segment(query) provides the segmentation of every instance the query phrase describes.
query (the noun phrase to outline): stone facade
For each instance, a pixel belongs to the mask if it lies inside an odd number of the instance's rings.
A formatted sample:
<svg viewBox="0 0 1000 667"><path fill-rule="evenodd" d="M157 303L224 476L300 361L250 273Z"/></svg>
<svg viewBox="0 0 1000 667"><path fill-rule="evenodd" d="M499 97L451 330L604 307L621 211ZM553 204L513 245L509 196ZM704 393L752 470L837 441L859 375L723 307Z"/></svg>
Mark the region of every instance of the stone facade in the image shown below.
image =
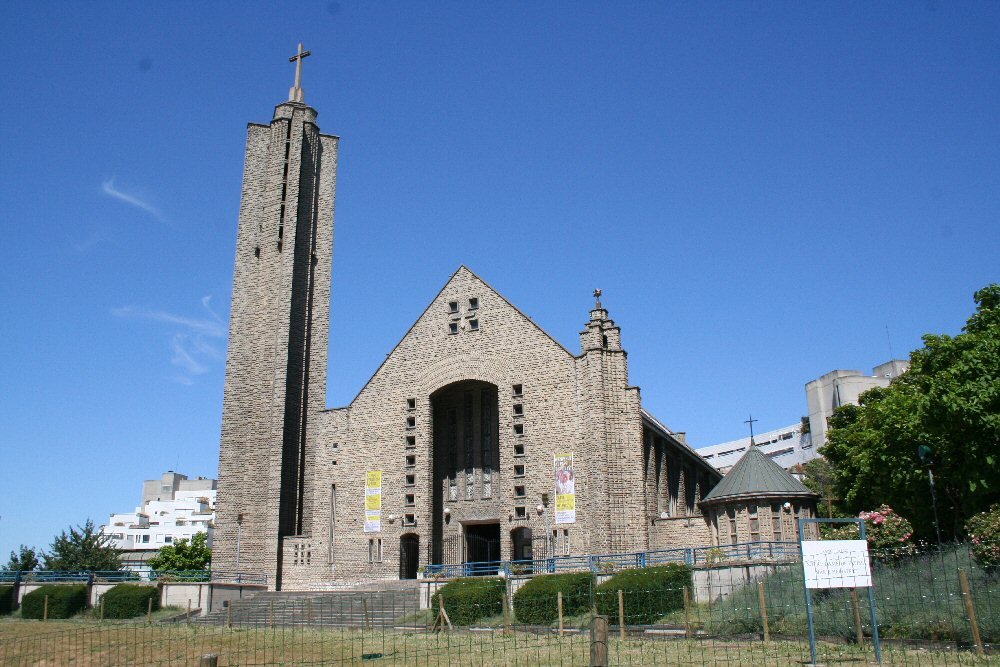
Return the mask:
<svg viewBox="0 0 1000 667"><path fill-rule="evenodd" d="M298 101L278 105L271 125L250 125L238 233L222 429L214 568L267 574L271 588L322 588L360 580L414 577L420 565L572 554L616 553L707 544L712 537L697 503L721 478L683 439L642 409L640 389L629 384L627 358L620 331L598 299L580 336L579 354L566 349L468 268L460 266L348 407L325 409L334 205L338 138L318 133L316 111ZM554 455L574 455L576 515L574 523L555 524ZM366 473L382 471L381 526L377 532L365 532Z"/></svg>

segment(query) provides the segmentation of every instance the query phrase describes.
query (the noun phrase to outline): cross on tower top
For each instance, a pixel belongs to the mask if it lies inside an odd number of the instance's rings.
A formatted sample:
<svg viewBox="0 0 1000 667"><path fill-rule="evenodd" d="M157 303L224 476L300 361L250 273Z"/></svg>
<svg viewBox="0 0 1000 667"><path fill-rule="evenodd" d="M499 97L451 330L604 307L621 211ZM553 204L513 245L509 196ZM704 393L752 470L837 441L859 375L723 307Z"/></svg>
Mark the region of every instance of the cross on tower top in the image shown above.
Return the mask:
<svg viewBox="0 0 1000 667"><path fill-rule="evenodd" d="M299 42L297 54L289 58L289 62L296 62L296 68L294 86L290 89L289 96L289 101L292 102L304 103L304 92L301 87L302 65L303 59L311 55L311 51L303 51L303 45Z"/></svg>
<svg viewBox="0 0 1000 667"><path fill-rule="evenodd" d="M600 298L602 294L602 289L598 288L594 290L593 295L596 300L596 304L595 309L602 309Z"/></svg>
<svg viewBox="0 0 1000 667"><path fill-rule="evenodd" d="M753 427L753 423L759 421L759 420L753 418L751 413L748 420L743 422L749 424L750 432L751 445L755 444L754 442Z"/></svg>

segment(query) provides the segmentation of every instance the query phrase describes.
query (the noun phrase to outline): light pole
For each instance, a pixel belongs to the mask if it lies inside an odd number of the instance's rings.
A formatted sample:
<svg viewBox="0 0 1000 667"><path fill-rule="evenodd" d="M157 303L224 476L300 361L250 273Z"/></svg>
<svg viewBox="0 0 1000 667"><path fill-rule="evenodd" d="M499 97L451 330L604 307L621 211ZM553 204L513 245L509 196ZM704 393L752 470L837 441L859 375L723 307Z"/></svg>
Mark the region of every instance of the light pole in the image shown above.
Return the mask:
<svg viewBox="0 0 1000 667"><path fill-rule="evenodd" d="M537 509L539 512L544 514L545 522L546 548L546 557L551 558L554 554L552 553L551 532L549 524L548 505L549 507L549 495L544 492L541 496L541 503Z"/></svg>
<svg viewBox="0 0 1000 667"><path fill-rule="evenodd" d="M934 480L932 467L934 466L933 457L933 449L926 445L920 445L917 449L917 453L923 465L927 468L934 516L934 520L937 542L940 548L941 542L941 537L940 532Z"/></svg>

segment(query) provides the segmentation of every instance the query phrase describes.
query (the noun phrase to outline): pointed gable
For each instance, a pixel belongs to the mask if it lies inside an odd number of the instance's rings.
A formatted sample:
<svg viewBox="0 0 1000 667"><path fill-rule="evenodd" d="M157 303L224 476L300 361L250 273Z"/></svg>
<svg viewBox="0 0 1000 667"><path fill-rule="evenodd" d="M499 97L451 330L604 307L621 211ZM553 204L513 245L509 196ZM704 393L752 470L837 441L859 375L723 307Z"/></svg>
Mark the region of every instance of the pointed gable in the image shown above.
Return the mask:
<svg viewBox="0 0 1000 667"><path fill-rule="evenodd" d="M756 445L752 445L744 455L725 476L722 480L702 501L708 503L740 497L765 496L818 497L818 495L805 486L763 452Z"/></svg>

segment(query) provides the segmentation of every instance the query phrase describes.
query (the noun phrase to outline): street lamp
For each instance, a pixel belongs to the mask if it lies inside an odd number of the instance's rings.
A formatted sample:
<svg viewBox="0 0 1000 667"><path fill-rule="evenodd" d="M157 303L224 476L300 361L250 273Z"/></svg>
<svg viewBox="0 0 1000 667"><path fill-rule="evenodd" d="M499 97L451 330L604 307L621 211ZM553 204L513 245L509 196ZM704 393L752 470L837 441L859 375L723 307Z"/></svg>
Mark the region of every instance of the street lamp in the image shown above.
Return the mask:
<svg viewBox="0 0 1000 667"><path fill-rule="evenodd" d="M926 445L920 445L917 449L918 456L922 464L927 468L928 472L932 503L934 515L934 520L937 542L940 548L941 542L941 537L940 532L933 471L934 462L933 461L933 449Z"/></svg>
<svg viewBox="0 0 1000 667"><path fill-rule="evenodd" d="M547 511L549 504L549 494L543 493L541 496L541 504L536 507L539 514L544 514L545 522L546 548L546 556L550 558L553 556L551 538L551 531L549 525L549 516Z"/></svg>

